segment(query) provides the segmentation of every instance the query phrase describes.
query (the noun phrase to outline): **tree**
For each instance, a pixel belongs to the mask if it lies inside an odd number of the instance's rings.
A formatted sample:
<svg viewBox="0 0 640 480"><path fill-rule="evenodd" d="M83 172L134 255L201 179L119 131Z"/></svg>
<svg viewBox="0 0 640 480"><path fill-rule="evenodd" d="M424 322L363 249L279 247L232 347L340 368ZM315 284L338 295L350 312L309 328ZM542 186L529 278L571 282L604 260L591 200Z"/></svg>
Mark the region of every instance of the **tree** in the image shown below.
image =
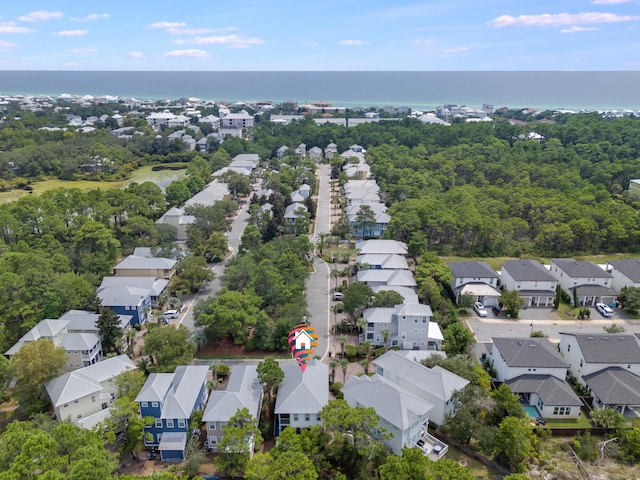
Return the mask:
<svg viewBox="0 0 640 480"><path fill-rule="evenodd" d="M62 374L64 365L67 360L67 355L63 347L55 347L50 340L44 338L33 342L29 342L23 345L12 357L10 363L11 369L16 378L15 394L21 407L26 413L31 414L42 411L48 403L48 399L42 388L42 384Z"/></svg>
<svg viewBox="0 0 640 480"><path fill-rule="evenodd" d="M100 277L109 275L118 257L120 250L120 243L115 236L114 232L101 223L91 220L89 220L82 225L73 236L72 247L73 245L74 263L79 273L89 273Z"/></svg>
<svg viewBox="0 0 640 480"><path fill-rule="evenodd" d="M497 389L490 393L490 397L496 402L491 416L493 424L497 425L506 417L510 417L523 418L527 417L526 413L523 408L518 395L512 393L508 385L502 383Z"/></svg>
<svg viewBox="0 0 640 480"><path fill-rule="evenodd" d="M191 192L184 181L176 180L178 181L174 181L166 187L166 194L165 192L166 202L168 207L175 207L179 206L183 204L192 196Z"/></svg>
<svg viewBox="0 0 640 480"><path fill-rule="evenodd" d="M376 216L371 206L366 204L362 204L356 212L355 219L357 223L360 227L362 233L361 238L364 239L367 233L370 229L371 225L375 225Z"/></svg>
<svg viewBox="0 0 640 480"><path fill-rule="evenodd" d="M223 430L223 436L218 445L218 456L215 461L217 467L227 472L233 476L240 476L246 468L251 456L253 449L262 442L262 437L256 421L252 416L247 408L244 407L236 412L228 421Z"/></svg>
<svg viewBox="0 0 640 480"><path fill-rule="evenodd" d="M443 334L445 341L443 349L447 354L448 356L452 356L467 353L471 347L475 342L473 333L459 321L452 322L444 331Z"/></svg>
<svg viewBox="0 0 640 480"><path fill-rule="evenodd" d="M180 325L177 329L170 325L162 325L154 327L147 332L144 337L144 346L141 348L143 353L149 355L154 366L153 370L157 372L173 372L178 365L186 365L190 363L196 350L195 344L189 340L190 332L186 327Z"/></svg>
<svg viewBox="0 0 640 480"><path fill-rule="evenodd" d="M504 290L500 298L499 297L499 301L503 306L503 310L514 319L518 318L519 311L523 305L523 300L521 299L519 291L515 290Z"/></svg>
<svg viewBox="0 0 640 480"><path fill-rule="evenodd" d="M473 477L470 470L449 459L442 459L436 462L432 461L417 448L403 448L402 456L390 455L380 469L380 480L472 480Z"/></svg>
<svg viewBox="0 0 640 480"><path fill-rule="evenodd" d="M393 290L381 290L374 294L373 300L372 307L376 308L381 307L393 307L404 303L404 299L402 295L397 292Z"/></svg>
<svg viewBox="0 0 640 480"><path fill-rule="evenodd" d="M608 429L620 429L626 426L626 421L623 415L615 409L608 407L598 409L594 409L591 414L591 418L595 424Z"/></svg>
<svg viewBox="0 0 640 480"><path fill-rule="evenodd" d="M622 305L625 310L631 314L636 314L640 309L640 287L623 287L620 292L620 297Z"/></svg>
<svg viewBox="0 0 640 480"><path fill-rule="evenodd" d="M345 289L343 293L344 293L343 301L344 311L349 314L353 321L360 316L361 311L369 305L373 296L373 291L368 285L358 282L354 282Z"/></svg>
<svg viewBox="0 0 640 480"><path fill-rule="evenodd" d="M206 453L199 443L197 439L190 439L186 446L185 453L185 461L182 468L182 473L190 479L196 477L198 474L199 467L206 461Z"/></svg>
<svg viewBox="0 0 640 480"><path fill-rule="evenodd" d="M525 463L536 457L538 449L538 440L535 434L528 424L526 419L507 416L500 424L498 432L496 436L495 451L496 460L512 469L526 468Z"/></svg>
<svg viewBox="0 0 640 480"><path fill-rule="evenodd" d="M229 247L227 238L225 234L221 232L213 232L209 237L203 247L203 256L210 262L216 262L224 259L229 251Z"/></svg>
<svg viewBox="0 0 640 480"><path fill-rule="evenodd" d="M619 434L620 438L620 451L619 455L620 459L632 465L637 465L640 460L640 428L636 426L632 428L622 429Z"/></svg>
<svg viewBox="0 0 640 480"><path fill-rule="evenodd" d="M258 364L257 369L258 376L263 386L264 391L267 396L269 406L271 406L274 393L278 386L284 378L284 373L277 362L277 361L271 358L268 358Z"/></svg>
<svg viewBox="0 0 640 480"><path fill-rule="evenodd" d="M348 336L344 334L340 334L337 338L339 345L340 343L341 353L341 357L344 358L345 350L345 346L348 340Z"/></svg>
<svg viewBox="0 0 640 480"><path fill-rule="evenodd" d="M119 317L114 311L107 307L100 307L100 315L97 321L97 325L101 339L104 353L119 351L122 343L122 336L123 334Z"/></svg>
<svg viewBox="0 0 640 480"><path fill-rule="evenodd" d="M251 194L251 182L248 176L242 174L232 170L228 170L223 176L224 181L227 183L228 187L233 199L235 200L237 196L245 196Z"/></svg>
<svg viewBox="0 0 640 480"><path fill-rule="evenodd" d="M138 405L135 401L135 396L131 391L123 396L116 398L109 408L110 415L95 428L103 437L107 443L115 445L121 454L130 454L133 458L137 460L136 452L141 448L146 423L145 419L140 418Z"/></svg>
<svg viewBox="0 0 640 480"><path fill-rule="evenodd" d="M10 380L13 378L13 374L9 360L5 357L3 355L0 359L0 404L8 399L8 395L6 390Z"/></svg>
<svg viewBox="0 0 640 480"><path fill-rule="evenodd" d="M458 306L462 308L471 308L473 305L474 301L474 297L470 294L461 294L458 298Z"/></svg>
<svg viewBox="0 0 640 480"><path fill-rule="evenodd" d="M127 370L116 377L114 381L116 388L116 397L129 399L130 401L134 401L146 381L145 373L138 369L134 370Z"/></svg>
<svg viewBox="0 0 640 480"><path fill-rule="evenodd" d="M213 280L214 276L213 272L207 268L206 260L204 257L191 255L184 258L178 263L176 270L176 276L174 277L170 286L170 291L173 293L186 294L195 293L200 290L205 283Z"/></svg>
<svg viewBox="0 0 640 480"><path fill-rule="evenodd" d="M285 455L278 456L274 459L270 453L257 453L248 466L244 478L247 480L278 480L282 479L303 480L315 480L319 477L312 461L303 452L294 450Z"/></svg>

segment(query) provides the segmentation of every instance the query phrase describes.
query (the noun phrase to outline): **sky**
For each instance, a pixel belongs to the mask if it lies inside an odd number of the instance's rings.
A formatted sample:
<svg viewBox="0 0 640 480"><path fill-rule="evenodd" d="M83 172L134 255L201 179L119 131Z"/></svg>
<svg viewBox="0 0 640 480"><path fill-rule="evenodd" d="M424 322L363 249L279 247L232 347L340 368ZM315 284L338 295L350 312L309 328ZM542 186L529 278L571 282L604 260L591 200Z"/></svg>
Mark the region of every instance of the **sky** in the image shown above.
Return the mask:
<svg viewBox="0 0 640 480"><path fill-rule="evenodd" d="M640 70L640 0L284 0L168 1L112 0L105 2L70 0L60 2L26 0L3 3L0 13L0 70L99 70L306 71L355 71L540 70Z"/></svg>

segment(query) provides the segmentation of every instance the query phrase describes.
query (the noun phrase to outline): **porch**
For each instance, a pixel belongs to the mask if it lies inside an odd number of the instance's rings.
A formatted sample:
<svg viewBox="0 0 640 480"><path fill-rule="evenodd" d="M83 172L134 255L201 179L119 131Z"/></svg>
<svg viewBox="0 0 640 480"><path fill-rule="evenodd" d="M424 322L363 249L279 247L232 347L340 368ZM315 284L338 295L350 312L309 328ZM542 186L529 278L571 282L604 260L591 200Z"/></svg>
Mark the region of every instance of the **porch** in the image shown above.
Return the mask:
<svg viewBox="0 0 640 480"><path fill-rule="evenodd" d="M416 445L422 451L424 455L428 456L431 461L436 461L442 458L448 452L448 445L429 434L425 426L423 429L419 439L417 440Z"/></svg>

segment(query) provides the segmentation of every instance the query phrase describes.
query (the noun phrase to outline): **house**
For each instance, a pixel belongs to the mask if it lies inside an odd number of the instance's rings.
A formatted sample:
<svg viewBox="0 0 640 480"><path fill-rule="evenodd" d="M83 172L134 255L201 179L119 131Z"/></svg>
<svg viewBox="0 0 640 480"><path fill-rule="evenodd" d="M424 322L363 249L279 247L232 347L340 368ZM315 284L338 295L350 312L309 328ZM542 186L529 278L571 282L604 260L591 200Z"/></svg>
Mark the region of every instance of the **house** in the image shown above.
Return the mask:
<svg viewBox="0 0 640 480"><path fill-rule="evenodd" d="M359 252L360 255L373 254L388 254L407 255L408 253L406 244L395 240L389 240L376 239L370 240L361 241L356 243L356 248Z"/></svg>
<svg viewBox="0 0 640 480"><path fill-rule="evenodd" d="M559 348L572 374L580 384L586 385L584 377L610 367L619 367L640 377L640 346L636 335L622 334L593 334L567 333L561 332Z"/></svg>
<svg viewBox="0 0 640 480"><path fill-rule="evenodd" d="M595 408L612 408L619 412L626 417L640 417L640 377L621 367L609 367L599 371L582 376L586 386L592 395L592 406Z"/></svg>
<svg viewBox="0 0 640 480"><path fill-rule="evenodd" d="M307 199L311 194L311 186L307 184L302 184L297 190L304 199Z"/></svg>
<svg viewBox="0 0 640 480"><path fill-rule="evenodd" d="M221 118L221 125L223 128L227 128L244 129L248 128L253 127L254 123L254 117L250 115L244 110L238 113L230 113Z"/></svg>
<svg viewBox="0 0 640 480"><path fill-rule="evenodd" d="M350 204L344 211L349 221L353 235L361 238L370 237L382 237L387 229L391 219L390 215L386 213L386 205L382 203L365 204L370 208L371 213L365 221L359 221L360 216L365 215L366 210L362 210L363 204Z"/></svg>
<svg viewBox="0 0 640 480"><path fill-rule="evenodd" d="M187 229L189 225L193 224L196 220L195 216L185 214L184 209L176 207L170 209L155 222L157 224L164 224L173 226L177 230L176 240L181 241L185 241L187 238Z"/></svg>
<svg viewBox="0 0 640 480"><path fill-rule="evenodd" d="M303 143L301 143L294 151L295 154L299 156L301 160L305 160L307 151L306 150L306 145Z"/></svg>
<svg viewBox="0 0 640 480"><path fill-rule="evenodd" d="M439 426L443 424L447 415L454 416L456 404L454 394L465 389L469 381L439 366L429 368L408 358L404 355L391 349L373 361L377 374L432 404L433 408L429 412L429 420Z"/></svg>
<svg viewBox="0 0 640 480"><path fill-rule="evenodd" d="M60 421L69 420L76 425L90 429L109 415L109 407L115 398L117 390L114 380L122 373L137 368L127 355L119 355L62 375L45 383L44 387L52 402L56 418Z"/></svg>
<svg viewBox="0 0 640 480"><path fill-rule="evenodd" d="M553 306L556 294L556 289L558 285L558 280L539 262L535 260L526 259L524 260L508 260L503 265L500 280L505 289L518 291L525 306L532 307L548 307Z"/></svg>
<svg viewBox="0 0 640 480"><path fill-rule="evenodd" d="M347 201L347 205L350 206L355 205L359 206L363 204L369 204L367 205L377 204L381 203L381 198L378 192L373 189L369 189L365 190L361 189L355 189L345 193L345 197Z"/></svg>
<svg viewBox="0 0 640 480"><path fill-rule="evenodd" d="M97 297L101 300L101 305L109 308L119 315L126 315L131 317L131 325L142 324L146 322L151 306L150 291L144 288L124 286L110 286L99 289L96 293Z"/></svg>
<svg viewBox="0 0 640 480"><path fill-rule="evenodd" d="M152 417L154 420L152 424L144 427L144 443L147 448L159 450L163 461L184 461L185 450L191 428L199 428L199 425L189 425L190 418L195 410L204 409L207 398L207 392L205 385L208 372L208 366L178 366L174 373L152 373L147 379L135 400L138 404L141 418Z"/></svg>
<svg viewBox="0 0 640 480"><path fill-rule="evenodd" d="M405 256L394 254L365 254L356 256L356 262L360 269L391 270L410 270Z"/></svg>
<svg viewBox="0 0 640 480"><path fill-rule="evenodd" d="M611 288L618 293L625 287L640 287L640 259L627 259L623 260L614 260L608 261L606 269L611 276Z"/></svg>
<svg viewBox="0 0 640 480"><path fill-rule="evenodd" d="M278 160L282 160L282 159L285 155L289 149L289 147L285 145L283 145L276 150L276 157Z"/></svg>
<svg viewBox="0 0 640 480"><path fill-rule="evenodd" d="M50 340L57 347L64 348L67 354L67 359L63 369L68 372L97 363L103 358L102 345L98 327L96 323L99 317L97 313L78 310L70 310L57 319L45 319L41 321L18 340L5 354L10 358L26 343L33 342L43 338ZM127 316L119 316L124 330L131 317Z"/></svg>
<svg viewBox="0 0 640 480"><path fill-rule="evenodd" d="M563 259L555 258L551 259L550 270L551 274L558 280L563 290L573 299L575 287L578 304L582 306L591 306L597 303L603 303L608 304L612 302L616 299L617 295L611 288L612 282L612 276L604 269L591 262L585 261L578 261L574 259Z"/></svg>
<svg viewBox="0 0 640 480"><path fill-rule="evenodd" d="M567 382L552 375L534 374L525 374L508 380L506 383L514 394L518 394L527 411L530 416L541 417L546 419L561 418L575 419L579 417L582 402Z"/></svg>
<svg viewBox="0 0 640 480"><path fill-rule="evenodd" d="M258 377L256 365L234 365L225 390L215 390L210 393L206 408L203 414L202 420L205 424L207 432L207 446L210 451L217 451L217 446L222 439L224 427L229 420L242 408L247 408L249 412L255 419L259 421L263 391L262 385Z"/></svg>
<svg viewBox="0 0 640 480"><path fill-rule="evenodd" d="M324 151L324 155L327 159L331 159L338 153L337 146L335 143L330 143L325 147Z"/></svg>
<svg viewBox="0 0 640 480"><path fill-rule="evenodd" d="M380 440L396 454L402 456L402 448L418 447L427 455L435 454L436 460L446 453L447 446L428 434L429 413L433 408L432 404L403 388L386 379L377 373L372 376L363 375L359 377L351 376L341 390L347 403L352 407L373 408L379 417L378 429L384 429L389 436Z"/></svg>
<svg viewBox="0 0 640 480"><path fill-rule="evenodd" d="M401 304L394 307L385 307L371 308L364 310L363 317L366 323L366 330L360 337L360 341L369 341L375 346L396 346L403 350L431 350L436 351L441 350L441 346L444 339L437 323L431 321L432 313L429 306L420 304Z"/></svg>
<svg viewBox="0 0 640 480"><path fill-rule="evenodd" d="M383 291L394 291L403 297L403 304L416 304L420 303L417 295L414 288L397 286L390 286L383 285L379 286L375 286L371 287L374 294Z"/></svg>
<svg viewBox="0 0 640 480"><path fill-rule="evenodd" d="M156 257L140 257L129 255L119 262L114 268L114 272L115 276L144 277L150 277L170 280L175 273L175 269L177 262L175 259Z"/></svg>
<svg viewBox="0 0 640 480"><path fill-rule="evenodd" d="M631 179L630 181L628 190L630 195L635 196L640 196L640 179Z"/></svg>
<svg viewBox="0 0 640 480"><path fill-rule="evenodd" d="M169 279L160 279L152 277L123 277L109 276L107 277L103 277L101 285L98 288L98 290L108 287L129 287L145 289L149 291L150 304L152 308L159 308L161 307L159 298L164 294L169 284Z"/></svg>
<svg viewBox="0 0 640 480"><path fill-rule="evenodd" d="M316 163L320 163L322 161L323 157L323 153L322 149L316 146L315 146L308 150L310 160Z"/></svg>
<svg viewBox="0 0 640 480"><path fill-rule="evenodd" d="M281 367L284 372L284 380L279 384L274 413L274 430L276 437L285 428L290 426L298 430L308 427L321 424L320 415L322 408L328 404L329 398L328 384L329 380L328 366L320 361L313 358L308 364L304 372L296 365L282 365Z"/></svg>
<svg viewBox="0 0 640 480"><path fill-rule="evenodd" d="M417 284L411 271L407 270L394 270L372 269L365 269L363 270L359 270L356 275L357 281L365 284L371 287L380 286L385 286L389 287L398 286L412 288L416 288Z"/></svg>
<svg viewBox="0 0 640 480"><path fill-rule="evenodd" d="M286 224L291 225L295 225L297 220L306 218L306 213L308 213L308 209L304 204L295 202L289 205L285 208L285 212L283 217Z"/></svg>
<svg viewBox="0 0 640 480"><path fill-rule="evenodd" d="M152 126L157 127L161 126L180 127L187 127L190 123L190 119L187 117L182 115L178 116L172 113L167 110L161 112L154 112L148 116L146 118L147 123Z"/></svg>
<svg viewBox="0 0 640 480"><path fill-rule="evenodd" d="M496 372L496 378L501 382L526 374L551 375L561 380L565 380L568 366L554 345L546 338L532 338L492 337L493 344L488 356L491 363Z"/></svg>
<svg viewBox="0 0 640 480"><path fill-rule="evenodd" d="M471 295L474 302L480 302L487 306L498 306L499 299L502 294L498 287L498 275L486 262L478 261L464 261L460 262L448 262L453 277L453 281L451 287L456 296L456 301L458 301L461 295Z"/></svg>
<svg viewBox="0 0 640 480"><path fill-rule="evenodd" d="M203 206L212 206L217 202L226 198L230 193L227 184L216 179L211 182L202 190L185 202L185 207L198 205ZM243 172L246 168L246 166L241 166Z"/></svg>

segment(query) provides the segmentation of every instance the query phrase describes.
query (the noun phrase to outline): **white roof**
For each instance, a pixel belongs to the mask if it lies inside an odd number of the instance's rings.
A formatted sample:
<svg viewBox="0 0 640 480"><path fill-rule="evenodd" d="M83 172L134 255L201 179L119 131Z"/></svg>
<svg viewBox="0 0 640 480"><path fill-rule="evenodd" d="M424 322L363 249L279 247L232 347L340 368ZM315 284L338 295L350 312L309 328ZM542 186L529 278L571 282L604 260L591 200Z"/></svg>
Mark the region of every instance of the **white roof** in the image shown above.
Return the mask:
<svg viewBox="0 0 640 480"><path fill-rule="evenodd" d="M403 431L413 425L418 418L428 414L433 407L431 403L396 385L377 374L370 377L365 374L359 377L351 376L341 390L346 399L351 399L365 408L373 407L379 417Z"/></svg>
<svg viewBox="0 0 640 480"><path fill-rule="evenodd" d="M357 271L357 281L364 283L372 282L375 283L384 283L387 285L413 287L417 285L412 273L408 270L395 270L373 269L367 269Z"/></svg>
<svg viewBox="0 0 640 480"><path fill-rule="evenodd" d="M299 209L303 209L306 213L308 210L307 208L304 204L296 202L287 206L285 210L284 217L285 218L301 218L304 216L294 213Z"/></svg>
<svg viewBox="0 0 640 480"><path fill-rule="evenodd" d="M308 364L304 374L298 366L282 366L285 376L279 387L274 414L319 413L329 400L328 381L329 381L328 366L316 359L312 359Z"/></svg>
<svg viewBox="0 0 640 480"><path fill-rule="evenodd" d="M372 266L379 266L383 269L397 269L408 270L409 267L405 257L401 255L393 254L368 254L364 255L358 255L356 258L356 262L360 264Z"/></svg>
<svg viewBox="0 0 640 480"><path fill-rule="evenodd" d="M407 255L408 253L406 244L395 240L368 240L359 242L355 245L360 254L382 254L380 253L392 254Z"/></svg>
<svg viewBox="0 0 640 480"><path fill-rule="evenodd" d="M226 390L220 391L216 390L211 392L202 419L203 422L220 421L228 421L240 409L246 407L254 418L258 419L260 412L262 393L262 386L258 377L256 365L235 365L232 368Z"/></svg>
<svg viewBox="0 0 640 480"><path fill-rule="evenodd" d="M106 277L103 277L99 290L103 288L123 286L129 287L140 288L148 290L149 294L154 296L158 296L165 290L169 283L169 280L165 279L159 279L152 277L115 276L110 276Z"/></svg>
<svg viewBox="0 0 640 480"><path fill-rule="evenodd" d="M100 336L95 333L66 333L61 339L59 346L63 347L67 351L80 351L91 350L100 340Z"/></svg>
<svg viewBox="0 0 640 480"><path fill-rule="evenodd" d="M132 269L165 269L170 270L176 265L177 261L173 259L158 257L141 257L129 255L117 264L114 268L115 270Z"/></svg>
<svg viewBox="0 0 640 480"><path fill-rule="evenodd" d="M147 289L132 287L122 286L120 287L104 287L98 290L96 295L100 298L103 306L136 306L142 303L145 298L149 296L149 292Z"/></svg>

